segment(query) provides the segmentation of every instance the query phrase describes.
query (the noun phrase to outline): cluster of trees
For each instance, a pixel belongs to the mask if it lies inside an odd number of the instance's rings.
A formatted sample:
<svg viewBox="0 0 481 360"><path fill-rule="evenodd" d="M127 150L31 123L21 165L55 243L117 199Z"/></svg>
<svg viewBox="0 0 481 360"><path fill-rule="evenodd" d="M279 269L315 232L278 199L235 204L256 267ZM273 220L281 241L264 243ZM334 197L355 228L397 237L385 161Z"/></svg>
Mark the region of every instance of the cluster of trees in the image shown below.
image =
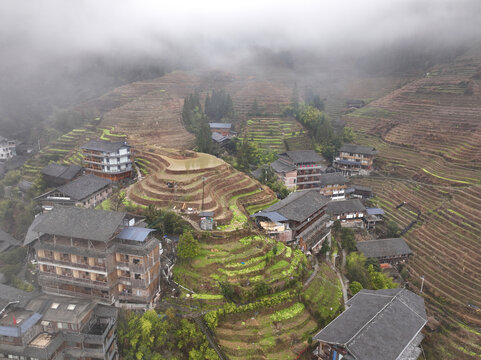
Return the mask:
<svg viewBox="0 0 481 360"><path fill-rule="evenodd" d="M277 194L278 199L283 199L289 195L289 191L286 186L282 183L274 172L269 166L264 166L266 167L262 167L261 172L260 182L266 185Z"/></svg>
<svg viewBox="0 0 481 360"><path fill-rule="evenodd" d="M306 93L306 102L300 102L296 87L292 96L290 105L284 109L284 114L288 116L293 116L308 129L310 135L317 145L318 149L326 159L332 160L335 153L344 142L352 142L354 138L353 130L345 127L340 131L335 131L330 119L324 111L324 104L319 95L313 93L310 89Z"/></svg>
<svg viewBox="0 0 481 360"><path fill-rule="evenodd" d="M205 101L205 113L210 120L216 121L220 121L226 119L230 119L234 116L234 112L233 103L230 95L223 90L218 91L214 90L211 95L208 94Z"/></svg>
<svg viewBox="0 0 481 360"><path fill-rule="evenodd" d="M6 283L25 291L33 291L34 289L32 285L22 280L17 276L21 271L22 267L26 265L24 259L25 259L27 252L26 248L20 247L1 253L0 256L0 271L5 277Z"/></svg>
<svg viewBox="0 0 481 360"><path fill-rule="evenodd" d="M119 351L123 359L128 360L150 359L152 360L175 359L204 360L217 360L218 356L215 352L209 345L204 335L196 326L192 321L178 317L172 309L168 309L165 314L159 314L153 310L149 310L142 315L138 315L132 312L121 312L119 317L118 326L118 341Z"/></svg>
<svg viewBox="0 0 481 360"><path fill-rule="evenodd" d="M182 113L182 117L184 125L188 131L194 133L196 136L196 143L198 151L208 153L214 154L218 151L211 137L211 133L208 118L202 109L198 92L185 97Z"/></svg>
<svg viewBox="0 0 481 360"><path fill-rule="evenodd" d="M347 276L351 282L350 289L354 294L363 288L376 290L393 288L397 287L397 284L393 282L393 279L382 273L377 259L373 258L366 258L362 253L356 252L352 252L347 256L346 263Z"/></svg>
<svg viewBox="0 0 481 360"><path fill-rule="evenodd" d="M185 220L174 212L169 210L159 209L152 204L145 210L146 221L150 228L156 229L160 234L165 235L169 235L174 234L176 235L184 233L186 231L191 229L191 225Z"/></svg>

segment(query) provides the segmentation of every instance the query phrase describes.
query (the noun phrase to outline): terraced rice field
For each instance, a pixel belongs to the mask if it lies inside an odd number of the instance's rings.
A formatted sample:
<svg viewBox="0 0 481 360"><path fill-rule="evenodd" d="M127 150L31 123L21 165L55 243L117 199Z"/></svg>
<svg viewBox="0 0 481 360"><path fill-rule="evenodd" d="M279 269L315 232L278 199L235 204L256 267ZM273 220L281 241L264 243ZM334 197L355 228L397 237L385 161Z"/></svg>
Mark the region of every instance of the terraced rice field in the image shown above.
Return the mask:
<svg viewBox="0 0 481 360"><path fill-rule="evenodd" d="M182 285L196 292L191 298L202 299L203 308L214 310L227 301L222 299L219 282L231 284L246 301L243 305L234 306L228 315L220 317L218 325L215 330L215 334L222 349L230 359L296 359L298 354L307 346L306 339L314 334L319 327L308 310L312 302L323 311L335 313L341 308L342 295L337 291L341 288L336 276L329 267L323 268L319 276L306 291L311 302L304 304L299 296L301 290L297 282L307 278L311 270L302 271L307 265L307 260L301 251L292 249L261 235L243 235L239 233L222 239L212 238L201 241L201 254L192 261L177 264L174 268L174 278ZM260 297L254 296L256 284L261 281L266 283L271 294ZM284 296L284 300L272 306L251 306L263 301L275 299Z"/></svg>
<svg viewBox="0 0 481 360"><path fill-rule="evenodd" d="M430 315L441 321L441 331L428 335L424 346L429 353L436 357L446 359L479 359L481 355L481 314L471 309L468 304L481 307L481 258L479 250L481 240L481 155L481 56L465 55L448 64L439 65L431 70L429 76L417 79L343 118L347 125L355 129L358 137L357 142L378 148L377 167L386 178L376 178L356 179L356 182L373 187L375 195L375 203L386 210L388 219L394 220L403 228L415 219L418 209L422 212L421 221L404 235L415 255L409 263L410 281L416 290L420 287L420 276L425 276L424 295ZM409 205L396 210L395 205L407 200Z"/></svg>
<svg viewBox="0 0 481 360"><path fill-rule="evenodd" d="M80 165L82 162L82 155L79 150L80 146L91 139L97 138L101 135L102 131L96 127L98 120L94 120L87 123L84 127L73 130L61 136L47 146L41 149L41 151L25 163L22 168L22 172L24 180L33 181L38 177L41 170L47 164L52 161L68 164L76 164Z"/></svg>
<svg viewBox="0 0 481 360"><path fill-rule="evenodd" d="M191 152L183 152L152 147L147 151L138 152L137 159L142 165L142 170L149 174L141 181L131 186L127 193L128 198L134 202L146 206L152 204L162 207L168 207L177 209L189 207L201 211L203 191L204 191L204 211L213 211L217 225L226 225L228 231L243 227L247 219L243 209L244 207L271 203L276 197L271 190L244 174L237 171L223 161L211 155Z"/></svg>
<svg viewBox="0 0 481 360"><path fill-rule="evenodd" d="M292 119L281 117L256 117L248 120L242 135L245 139L256 143L258 147L265 150L278 152L286 150L284 139L295 138L305 132L301 124Z"/></svg>

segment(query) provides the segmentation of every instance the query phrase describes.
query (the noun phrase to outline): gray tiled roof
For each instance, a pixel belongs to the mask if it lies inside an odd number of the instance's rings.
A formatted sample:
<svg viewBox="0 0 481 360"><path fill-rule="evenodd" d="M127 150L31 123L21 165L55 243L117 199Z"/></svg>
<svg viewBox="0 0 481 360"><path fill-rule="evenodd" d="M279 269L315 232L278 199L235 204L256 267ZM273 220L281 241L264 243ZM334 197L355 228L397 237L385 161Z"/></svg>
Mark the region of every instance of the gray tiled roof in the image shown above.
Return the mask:
<svg viewBox="0 0 481 360"><path fill-rule="evenodd" d="M296 170L296 167L293 165L292 164L288 164L279 159L277 159L277 160L271 163L270 165L272 169L276 172L288 172Z"/></svg>
<svg viewBox="0 0 481 360"><path fill-rule="evenodd" d="M126 142L122 141L114 142L103 140L91 140L84 145L80 148L85 149L97 151L108 152L110 153L115 152L121 148L126 146L130 147Z"/></svg>
<svg viewBox="0 0 481 360"><path fill-rule="evenodd" d="M39 223L33 230L34 231L48 234L100 241L107 242L122 223L125 213L64 206L55 206L53 210L46 214Z"/></svg>
<svg viewBox="0 0 481 360"><path fill-rule="evenodd" d="M210 122L212 123L209 123L210 128L227 129L231 129L232 125L231 123L216 123Z"/></svg>
<svg viewBox="0 0 481 360"><path fill-rule="evenodd" d="M9 234L1 229L0 230L0 252L4 251L10 248L11 247L13 247L21 245L19 241L18 241Z"/></svg>
<svg viewBox="0 0 481 360"><path fill-rule="evenodd" d="M316 335L314 339L324 342L344 346L356 359L389 360L395 360L413 340L427 322L427 317L424 306L424 300L419 296L405 289L389 289L385 290L362 290L347 302L348 308Z"/></svg>
<svg viewBox="0 0 481 360"><path fill-rule="evenodd" d="M327 199L316 190L304 191L291 193L288 197L263 210L263 212L276 212L288 219L300 222L305 220L321 208L327 204Z"/></svg>
<svg viewBox="0 0 481 360"><path fill-rule="evenodd" d="M366 210L364 206L359 199L349 199L351 200L337 201L332 201L328 203L327 208L327 212L331 215L338 215L343 213L354 212L362 212Z"/></svg>
<svg viewBox="0 0 481 360"><path fill-rule="evenodd" d="M306 162L315 163L320 163L322 162L322 158L313 150L300 150L298 151L288 151L284 153L278 154L281 156L286 156L292 161L295 163L308 163Z"/></svg>
<svg viewBox="0 0 481 360"><path fill-rule="evenodd" d="M364 241L357 243L357 247L359 251L363 252L366 257L372 257L379 258L377 257L397 256L407 254L412 254L412 252L405 240L401 238L391 238L389 239L384 239Z"/></svg>
<svg viewBox="0 0 481 360"><path fill-rule="evenodd" d="M77 165L63 165L55 163L51 163L44 167L41 172L46 175L54 177L58 177L66 180L70 180L73 178L81 171L82 167Z"/></svg>
<svg viewBox="0 0 481 360"><path fill-rule="evenodd" d="M337 184L342 185L346 184L348 180L340 173L330 173L328 174L324 174L320 176L320 184L323 185L333 185Z"/></svg>
<svg viewBox="0 0 481 360"><path fill-rule="evenodd" d="M356 153L361 154L372 155L377 153L376 149L372 147L363 146L355 144L345 144L338 150L341 152Z"/></svg>
<svg viewBox="0 0 481 360"><path fill-rule="evenodd" d="M78 178L73 181L61 186L56 189L61 192L75 200L80 201L88 197L112 183L111 180L101 178L92 174L88 174L90 175L85 175Z"/></svg>
<svg viewBox="0 0 481 360"><path fill-rule="evenodd" d="M372 192L372 188L371 187L359 185L353 184L351 187L355 190L361 191Z"/></svg>

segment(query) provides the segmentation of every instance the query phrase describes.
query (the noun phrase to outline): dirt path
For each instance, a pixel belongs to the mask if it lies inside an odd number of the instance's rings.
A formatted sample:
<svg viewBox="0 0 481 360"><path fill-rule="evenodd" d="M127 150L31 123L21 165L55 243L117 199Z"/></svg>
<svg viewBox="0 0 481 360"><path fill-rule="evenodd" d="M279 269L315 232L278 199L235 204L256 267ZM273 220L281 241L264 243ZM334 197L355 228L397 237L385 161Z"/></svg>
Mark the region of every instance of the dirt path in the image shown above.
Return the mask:
<svg viewBox="0 0 481 360"><path fill-rule="evenodd" d="M326 256L326 260L331 269L335 271L338 278L341 284L343 295L344 304L346 304L348 300L347 291L347 284L345 283L342 275L332 263L329 258L329 256ZM342 257L345 258L345 256ZM344 267L345 266L341 267L344 268ZM344 264L344 259L343 262Z"/></svg>
<svg viewBox="0 0 481 360"><path fill-rule="evenodd" d="M304 283L303 287L306 288L309 284L316 276L319 270L319 265L318 260L316 256L314 256L315 261L314 270L314 271L310 276Z"/></svg>

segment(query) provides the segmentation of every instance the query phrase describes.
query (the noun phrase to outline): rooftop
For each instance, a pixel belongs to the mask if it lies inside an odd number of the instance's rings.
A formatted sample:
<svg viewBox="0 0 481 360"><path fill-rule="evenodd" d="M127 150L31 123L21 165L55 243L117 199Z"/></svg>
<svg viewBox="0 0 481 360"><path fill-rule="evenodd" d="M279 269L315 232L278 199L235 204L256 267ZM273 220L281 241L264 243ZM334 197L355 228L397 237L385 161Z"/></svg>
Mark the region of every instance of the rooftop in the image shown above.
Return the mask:
<svg viewBox="0 0 481 360"><path fill-rule="evenodd" d="M211 136L212 140L216 141L214 142L222 143L222 142L230 139L230 137L229 136L225 136L217 132L213 132Z"/></svg>
<svg viewBox="0 0 481 360"><path fill-rule="evenodd" d="M220 123L210 122L209 125L212 130L212 128L225 129L231 129L232 125L231 123Z"/></svg>
<svg viewBox="0 0 481 360"><path fill-rule="evenodd" d="M320 163L324 160L313 150L299 150L297 151L287 151L283 153L279 154L279 156L284 156L288 157L291 161L297 164L298 163Z"/></svg>
<svg viewBox="0 0 481 360"><path fill-rule="evenodd" d="M51 163L44 167L41 172L45 175L56 177L66 180L70 180L74 178L81 171L82 167L77 165L63 165L55 163Z"/></svg>
<svg viewBox="0 0 481 360"><path fill-rule="evenodd" d="M111 180L101 178L92 174L88 174L80 177L66 184L61 186L55 189L75 200L79 201L84 199L88 197L112 183Z"/></svg>
<svg viewBox="0 0 481 360"><path fill-rule="evenodd" d="M125 147L130 147L127 143L127 142L122 141L114 142L103 140L91 140L84 145L80 148L84 149L96 151L107 152L111 153L113 152L117 152L120 148Z"/></svg>
<svg viewBox="0 0 481 360"><path fill-rule="evenodd" d="M366 210L364 206L359 199L349 199L351 200L337 201L333 201L328 203L327 208L327 212L331 215L339 215L344 213L353 212L362 212Z"/></svg>
<svg viewBox="0 0 481 360"><path fill-rule="evenodd" d="M355 153L360 154L373 155L377 153L376 149L372 147L363 146L355 144L345 144L338 150L341 152Z"/></svg>
<svg viewBox="0 0 481 360"><path fill-rule="evenodd" d="M33 231L40 233L84 239L106 242L112 237L114 233L122 223L125 213L72 207L60 206L55 206L53 210L46 214L33 229Z"/></svg>
<svg viewBox="0 0 481 360"><path fill-rule="evenodd" d="M354 190L359 191L361 191L372 192L372 188L371 187L359 185L354 184L351 186Z"/></svg>
<svg viewBox="0 0 481 360"><path fill-rule="evenodd" d="M339 345L347 349L350 354L356 359L387 360L396 360L413 341L427 322L427 316L425 311L423 298L405 289L367 290L363 289L347 302L347 309L317 334L314 339L322 342Z"/></svg>
<svg viewBox="0 0 481 360"><path fill-rule="evenodd" d="M280 173L284 172L288 172L296 170L296 168L294 165L290 164L287 163L279 159L276 160L270 164L271 168L276 172Z"/></svg>
<svg viewBox="0 0 481 360"><path fill-rule="evenodd" d="M264 213L275 212L287 219L301 222L305 220L320 209L327 204L327 199L316 190L309 190L305 191L297 192L292 193L284 199L278 202L259 213L255 214L257 216L263 216Z"/></svg>
<svg viewBox="0 0 481 360"><path fill-rule="evenodd" d="M151 232L156 231L153 229L146 228L140 227L126 227L121 231L119 235L117 235L117 238L125 240L137 241L141 242L145 241L145 240Z"/></svg>
<svg viewBox="0 0 481 360"><path fill-rule="evenodd" d="M331 173L327 174L324 174L320 176L320 181L321 185L333 185L337 184L342 185L346 184L348 180L343 176L339 173Z"/></svg>
<svg viewBox="0 0 481 360"><path fill-rule="evenodd" d="M12 247L20 246L20 242L18 241L12 236L6 232L4 230L0 229L0 252L6 251L7 250Z"/></svg>
<svg viewBox="0 0 481 360"><path fill-rule="evenodd" d="M364 241L357 243L357 249L362 252L363 252L366 257L372 257L377 258L381 257L396 256L408 254L412 254L411 250L403 238L391 238L389 239L384 239Z"/></svg>

